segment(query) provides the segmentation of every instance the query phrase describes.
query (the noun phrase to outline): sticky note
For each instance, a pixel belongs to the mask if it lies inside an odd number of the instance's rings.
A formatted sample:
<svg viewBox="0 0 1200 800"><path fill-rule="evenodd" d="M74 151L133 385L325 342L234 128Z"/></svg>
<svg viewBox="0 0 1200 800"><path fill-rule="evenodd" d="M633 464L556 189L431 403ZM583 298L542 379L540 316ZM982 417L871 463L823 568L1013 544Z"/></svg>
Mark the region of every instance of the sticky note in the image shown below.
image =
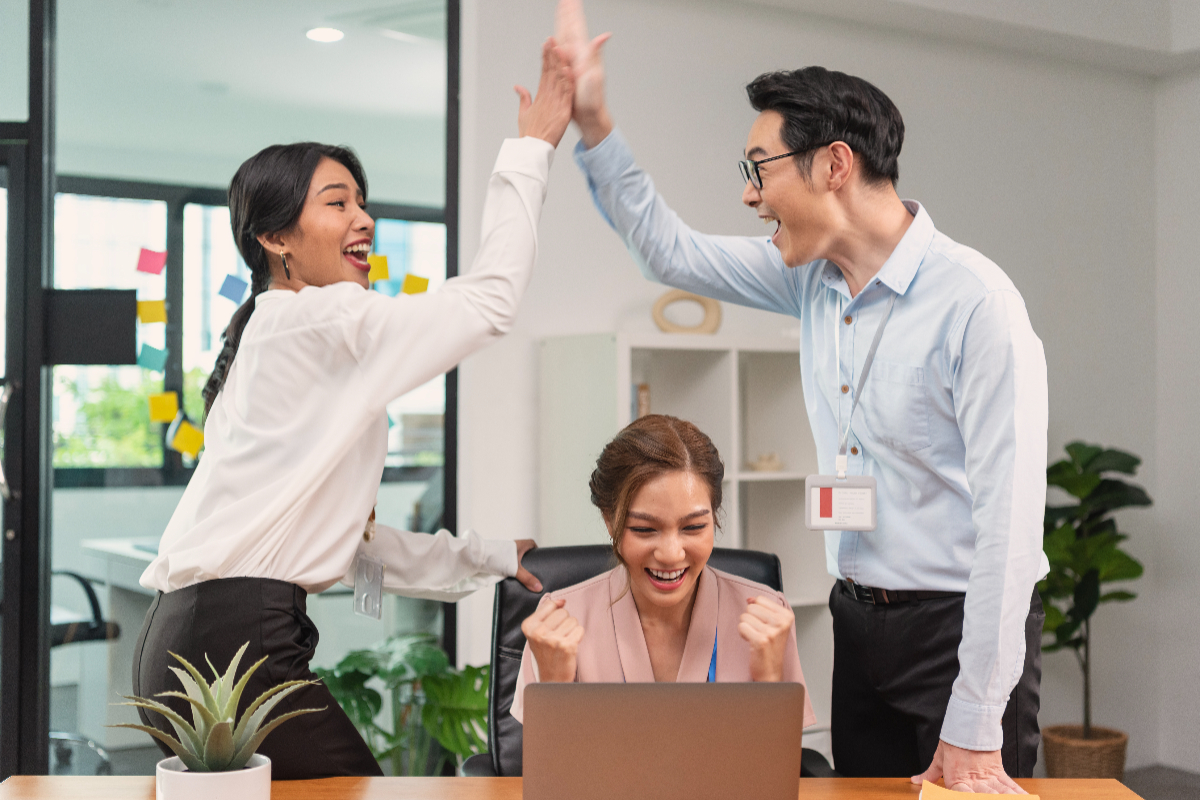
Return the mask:
<svg viewBox="0 0 1200 800"><path fill-rule="evenodd" d="M389 297L395 297L400 291L403 284L403 280L391 279L377 281L373 283L373 289L382 294Z"/></svg>
<svg viewBox="0 0 1200 800"><path fill-rule="evenodd" d="M950 790L926 780L922 784L922 788L919 796L919 800L955 800L966 796L967 792L959 792ZM1039 800L1038 796L1034 795L1025 795L1030 800Z"/></svg>
<svg viewBox="0 0 1200 800"><path fill-rule="evenodd" d="M178 397L176 392L166 392L162 393L149 395L150 421L169 423L173 421L178 413Z"/></svg>
<svg viewBox="0 0 1200 800"><path fill-rule="evenodd" d="M218 293L222 296L237 304L241 304L248 286L247 282L240 278L234 275L227 275Z"/></svg>
<svg viewBox="0 0 1200 800"><path fill-rule="evenodd" d="M141 272L157 275L161 274L165 266L168 253L149 250L145 248L141 248L136 269Z"/></svg>
<svg viewBox="0 0 1200 800"><path fill-rule="evenodd" d="M426 292L428 288L429 279L416 276L411 274L406 274L400 291L406 294L417 294Z"/></svg>
<svg viewBox="0 0 1200 800"><path fill-rule="evenodd" d="M370 270L368 274L368 280L372 283L379 280L384 280L389 279L388 260L386 255L374 254L368 255L368 262L370 266Z"/></svg>
<svg viewBox="0 0 1200 800"><path fill-rule="evenodd" d="M142 367L153 371L164 372L167 357L167 353L165 349L159 349L149 345L143 344L137 359L137 364Z"/></svg>
<svg viewBox="0 0 1200 800"><path fill-rule="evenodd" d="M167 320L166 305L164 300L157 300L153 301L138 301L137 306L137 312L139 321L143 323L165 323Z"/></svg>
<svg viewBox="0 0 1200 800"><path fill-rule="evenodd" d="M175 450L195 458L204 444L204 433L185 420L180 423L170 446Z"/></svg>

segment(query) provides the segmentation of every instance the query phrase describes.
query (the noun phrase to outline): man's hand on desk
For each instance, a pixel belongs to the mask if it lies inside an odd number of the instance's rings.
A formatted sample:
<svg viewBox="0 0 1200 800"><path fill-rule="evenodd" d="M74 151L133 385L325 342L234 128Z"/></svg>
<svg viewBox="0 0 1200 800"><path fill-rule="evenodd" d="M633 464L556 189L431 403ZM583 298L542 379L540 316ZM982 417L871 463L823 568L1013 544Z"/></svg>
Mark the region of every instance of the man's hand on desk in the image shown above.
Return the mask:
<svg viewBox="0 0 1200 800"><path fill-rule="evenodd" d="M940 740L930 767L923 774L911 777L912 783L920 785L923 780L934 782L943 777L946 788L956 791L997 794L1028 794L1005 773L1000 751L976 751L960 748Z"/></svg>

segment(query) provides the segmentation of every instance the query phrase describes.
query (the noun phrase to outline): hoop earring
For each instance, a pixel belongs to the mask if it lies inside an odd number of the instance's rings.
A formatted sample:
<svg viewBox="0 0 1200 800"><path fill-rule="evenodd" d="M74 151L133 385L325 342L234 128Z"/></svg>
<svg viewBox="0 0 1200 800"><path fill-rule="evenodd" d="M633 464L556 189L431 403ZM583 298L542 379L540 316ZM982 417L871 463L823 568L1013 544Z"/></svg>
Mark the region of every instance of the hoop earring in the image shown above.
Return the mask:
<svg viewBox="0 0 1200 800"><path fill-rule="evenodd" d="M291 279L290 272L285 253L281 251L280 255L285 273L286 278L289 280Z"/></svg>

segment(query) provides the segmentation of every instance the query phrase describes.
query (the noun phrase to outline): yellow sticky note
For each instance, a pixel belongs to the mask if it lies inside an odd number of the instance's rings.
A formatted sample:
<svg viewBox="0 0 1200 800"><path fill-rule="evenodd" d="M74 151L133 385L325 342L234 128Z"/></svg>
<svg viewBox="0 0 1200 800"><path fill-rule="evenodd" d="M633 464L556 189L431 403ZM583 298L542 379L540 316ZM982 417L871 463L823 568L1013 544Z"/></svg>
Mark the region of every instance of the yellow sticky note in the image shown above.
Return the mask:
<svg viewBox="0 0 1200 800"><path fill-rule="evenodd" d="M406 274L401 288L401 292L407 294L417 294L426 292L429 284L429 279L416 276L411 274Z"/></svg>
<svg viewBox="0 0 1200 800"><path fill-rule="evenodd" d="M163 323L167 322L166 304L164 300L158 300L154 301L137 301L137 313L139 321L143 323Z"/></svg>
<svg viewBox="0 0 1200 800"><path fill-rule="evenodd" d="M193 458L197 456L204 443L204 433L184 419L179 426L175 436L171 443L171 447L179 452L187 454Z"/></svg>
<svg viewBox="0 0 1200 800"><path fill-rule="evenodd" d="M387 280L389 277L388 260L386 255L374 254L370 254L367 259L370 266L368 277L369 282L374 282L380 280Z"/></svg>
<svg viewBox="0 0 1200 800"><path fill-rule="evenodd" d="M158 394L149 395L150 421L170 423L174 420L178 412L178 397L176 392L166 392Z"/></svg>
<svg viewBox="0 0 1200 800"><path fill-rule="evenodd" d="M966 796L967 792L956 792L925 780L922 784L922 788L919 796L919 800L955 800ZM1039 800L1038 796L1034 795L1025 795L1030 800Z"/></svg>

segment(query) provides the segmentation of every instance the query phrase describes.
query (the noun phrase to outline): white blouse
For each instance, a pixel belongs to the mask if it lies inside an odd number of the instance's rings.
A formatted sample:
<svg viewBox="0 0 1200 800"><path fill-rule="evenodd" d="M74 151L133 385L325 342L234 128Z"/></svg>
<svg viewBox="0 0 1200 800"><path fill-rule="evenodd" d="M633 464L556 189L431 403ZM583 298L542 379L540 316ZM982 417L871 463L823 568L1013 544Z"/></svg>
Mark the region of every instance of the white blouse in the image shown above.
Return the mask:
<svg viewBox="0 0 1200 800"><path fill-rule="evenodd" d="M353 585L355 555L361 549L384 561L387 592L453 601L486 583L489 576L516 574L516 548L512 541L485 541L471 531L459 537L406 532L378 524L373 541L364 543L363 529L374 505L387 450L387 403L448 370L510 329L536 259L538 224L554 149L542 139L526 137L504 141L488 185L479 251L470 270L428 294L388 297L348 282L260 294L223 387L212 407L205 426L206 450L162 537L158 554L139 580L144 587L167 592L207 580L231 577L263 577L291 582L317 593L340 581Z"/></svg>

